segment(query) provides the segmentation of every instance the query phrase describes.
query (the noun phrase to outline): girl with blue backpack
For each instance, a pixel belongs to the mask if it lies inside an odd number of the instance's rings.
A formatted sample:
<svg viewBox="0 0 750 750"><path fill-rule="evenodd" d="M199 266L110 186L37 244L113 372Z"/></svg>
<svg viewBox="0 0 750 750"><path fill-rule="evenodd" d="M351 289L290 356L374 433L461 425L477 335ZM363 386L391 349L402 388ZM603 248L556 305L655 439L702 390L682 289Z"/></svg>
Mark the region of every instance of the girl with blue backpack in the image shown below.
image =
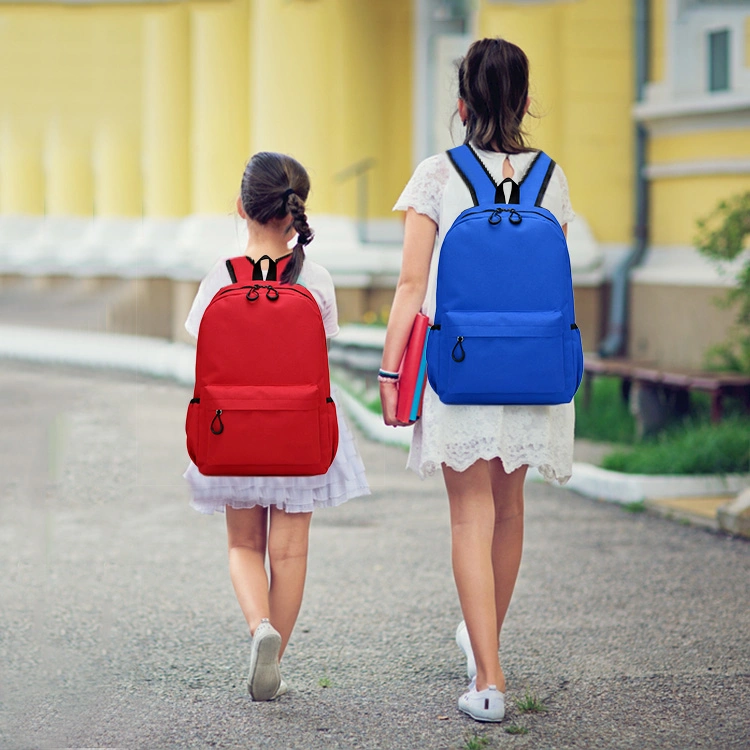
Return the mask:
<svg viewBox="0 0 750 750"><path fill-rule="evenodd" d="M402 266L390 316L379 377L384 419L389 426L404 425L396 417L400 366L415 316L421 311L434 323L428 339L427 371L430 384L425 387L421 418L416 422L407 466L423 477L442 469L450 505L453 571L464 620L457 629L456 640L466 655L469 686L458 702L459 709L478 721L501 721L505 714L505 677L499 661L500 634L520 567L523 541L524 482L529 465L537 468L546 479L563 483L572 475L574 408L571 399L581 377L580 335L574 320L569 260L565 240L568 224L573 218L564 171L547 157L527 146L521 123L529 108L528 59L520 47L498 38L475 41L458 67L458 114L465 128L465 145L421 161L393 209L406 211ZM541 310L525 308L539 287L550 287L561 298ZM539 244L556 263L539 262L539 278L530 258ZM500 255L506 265L493 265ZM533 393L523 393L525 382Z"/></svg>

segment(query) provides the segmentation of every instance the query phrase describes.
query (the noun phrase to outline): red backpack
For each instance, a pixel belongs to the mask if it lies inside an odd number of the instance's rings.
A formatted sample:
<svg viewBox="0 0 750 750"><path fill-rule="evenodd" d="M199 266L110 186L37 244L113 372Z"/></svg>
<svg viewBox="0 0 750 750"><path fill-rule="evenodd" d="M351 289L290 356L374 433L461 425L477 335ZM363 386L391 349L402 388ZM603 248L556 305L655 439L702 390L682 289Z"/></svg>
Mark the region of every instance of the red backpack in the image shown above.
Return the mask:
<svg viewBox="0 0 750 750"><path fill-rule="evenodd" d="M204 475L316 475L326 473L335 456L338 443L338 428L335 404L330 395L330 383L325 332L321 312L313 296L304 286L277 282L290 256L270 263L265 281L260 266L245 255L226 261L232 284L219 290L203 313L197 343L194 397L189 404L186 421L188 454Z"/></svg>

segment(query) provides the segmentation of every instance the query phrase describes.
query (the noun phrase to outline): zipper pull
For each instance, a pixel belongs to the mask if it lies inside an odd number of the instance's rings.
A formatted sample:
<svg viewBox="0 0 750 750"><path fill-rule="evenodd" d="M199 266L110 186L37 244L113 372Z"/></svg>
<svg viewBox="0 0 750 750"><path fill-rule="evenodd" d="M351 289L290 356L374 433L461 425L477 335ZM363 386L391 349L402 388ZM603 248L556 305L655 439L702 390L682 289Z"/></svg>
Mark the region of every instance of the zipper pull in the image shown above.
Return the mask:
<svg viewBox="0 0 750 750"><path fill-rule="evenodd" d="M505 209L501 208L496 208L490 216L489 219L489 223L493 225L499 224L502 220L502 214Z"/></svg>

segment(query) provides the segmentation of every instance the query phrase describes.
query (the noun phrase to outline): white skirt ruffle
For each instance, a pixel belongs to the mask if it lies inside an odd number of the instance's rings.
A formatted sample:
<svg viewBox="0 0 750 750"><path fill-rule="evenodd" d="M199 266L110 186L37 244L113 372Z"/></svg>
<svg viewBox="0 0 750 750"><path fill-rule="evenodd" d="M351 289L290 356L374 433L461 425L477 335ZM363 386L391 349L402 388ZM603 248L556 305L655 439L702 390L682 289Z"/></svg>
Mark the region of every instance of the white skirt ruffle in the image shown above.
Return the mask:
<svg viewBox="0 0 750 750"><path fill-rule="evenodd" d="M415 424L407 467L423 478L440 470L443 463L461 473L479 459L501 458L506 472L511 472L524 465L537 468L545 480L565 484L572 474L575 414L574 403L548 406L450 405L443 404L428 382L426 386L421 417Z"/></svg>
<svg viewBox="0 0 750 750"><path fill-rule="evenodd" d="M209 476L201 474L192 461L183 475L190 485L192 493L192 507L202 513L224 512L225 505L237 509L249 508L259 505L265 507L275 506L287 512L311 512L315 509L340 505L349 499L370 494L363 463L357 449L355 439L342 414L342 408L336 394L332 390L332 396L336 404L339 433L339 441L336 457L326 474L311 476Z"/></svg>

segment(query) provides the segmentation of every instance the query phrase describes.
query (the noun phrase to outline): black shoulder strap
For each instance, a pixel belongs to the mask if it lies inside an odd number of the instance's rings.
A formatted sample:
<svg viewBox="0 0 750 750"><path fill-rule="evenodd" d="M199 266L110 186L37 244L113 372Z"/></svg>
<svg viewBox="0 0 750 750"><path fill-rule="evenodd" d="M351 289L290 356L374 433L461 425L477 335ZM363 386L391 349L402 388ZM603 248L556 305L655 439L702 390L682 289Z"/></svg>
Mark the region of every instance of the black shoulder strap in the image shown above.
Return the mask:
<svg viewBox="0 0 750 750"><path fill-rule="evenodd" d="M526 205L541 206L542 201L555 168L556 164L548 155L541 151L536 156L520 183L520 202Z"/></svg>
<svg viewBox="0 0 750 750"><path fill-rule="evenodd" d="M555 167L555 162L543 152L537 153L523 178L518 184L511 178L506 178L498 184L489 172L479 156L470 145L465 144L447 151L448 158L468 188L475 206L488 203L501 204L520 204L540 206ZM506 202L504 187L506 183L510 185L510 196Z"/></svg>
<svg viewBox="0 0 750 750"><path fill-rule="evenodd" d="M237 279L231 259L226 259L226 265L231 281L233 284L237 283Z"/></svg>

